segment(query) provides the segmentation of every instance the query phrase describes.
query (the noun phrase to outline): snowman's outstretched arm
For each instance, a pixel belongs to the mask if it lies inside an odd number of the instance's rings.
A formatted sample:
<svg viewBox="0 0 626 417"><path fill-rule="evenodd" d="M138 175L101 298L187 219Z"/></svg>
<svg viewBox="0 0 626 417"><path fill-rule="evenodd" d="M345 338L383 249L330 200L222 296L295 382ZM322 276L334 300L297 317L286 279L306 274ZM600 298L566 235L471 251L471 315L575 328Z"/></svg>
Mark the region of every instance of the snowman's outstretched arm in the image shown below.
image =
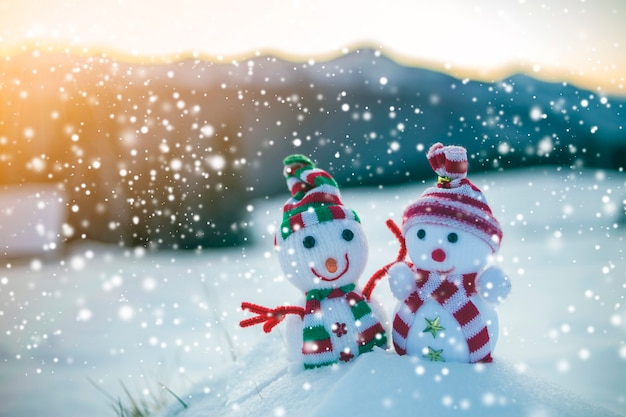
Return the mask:
<svg viewBox="0 0 626 417"><path fill-rule="evenodd" d="M264 323L263 328L264 332L268 333L285 318L286 314L295 314L303 318L305 312L303 308L295 306L281 306L271 309L255 304L246 302L242 302L241 307L243 309L258 315L241 321L239 324L243 328L252 326L257 324Z"/></svg>
<svg viewBox="0 0 626 417"><path fill-rule="evenodd" d="M503 301L508 295L511 289L511 284L509 279L501 269L493 266L484 270L477 278L477 291L486 301L493 304L497 304Z"/></svg>
<svg viewBox="0 0 626 417"><path fill-rule="evenodd" d="M406 257L407 252L406 243L401 231L397 224L392 219L388 219L385 224L395 236L400 244L399 252L395 260L375 272L370 278L364 287L362 292L365 298L369 300L373 291L379 280L383 278L387 274L390 267L399 262L403 261Z"/></svg>
<svg viewBox="0 0 626 417"><path fill-rule="evenodd" d="M393 265L388 272L390 289L395 298L399 300L404 300L413 292L417 289L416 272L414 272L409 264L402 262L400 262Z"/></svg>

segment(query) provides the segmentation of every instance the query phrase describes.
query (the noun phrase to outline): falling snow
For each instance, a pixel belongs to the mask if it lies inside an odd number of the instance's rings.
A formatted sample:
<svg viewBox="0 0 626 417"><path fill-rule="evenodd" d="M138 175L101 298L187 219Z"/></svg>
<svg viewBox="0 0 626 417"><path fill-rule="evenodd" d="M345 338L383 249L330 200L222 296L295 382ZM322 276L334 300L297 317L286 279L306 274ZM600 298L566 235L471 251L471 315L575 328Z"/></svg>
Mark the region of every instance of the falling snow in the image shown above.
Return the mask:
<svg viewBox="0 0 626 417"><path fill-rule="evenodd" d="M313 402L326 411L326 402L319 395L319 384L331 384L323 372L285 374L280 337L270 338L261 332L239 329L236 323L244 317L238 308L241 300L256 298L261 292L265 301L278 305L292 302L300 296L281 276L271 243L284 198L279 197L250 203L245 209L254 216L256 246L209 252L155 252L88 243L70 246L70 252L56 259L36 258L27 264L6 262L0 281L1 317L3 325L3 366L14 375L12 386L20 389L2 402L17 411L25 405L13 400L21 395L42 395L40 390L68 380L77 396L54 394L42 407L71 404L79 415L98 410L106 415L107 398L84 380L90 378L110 393L120 393L119 381L148 397L158 392L155 380L166 384L191 405L189 417L215 406L211 398L230 397L240 410L261 406L253 399L264 398L270 413L291 413L295 406L272 399L274 390L296 382L304 405ZM420 377L406 397L390 391L369 406L396 409L427 395L437 395L435 404L450 410L508 409L524 396L525 379L540 377L577 393L582 398L616 411L625 410L625 399L620 389L626 352L622 343L626 321L623 305L624 234L615 211L605 212L605 205L624 196L626 183L606 171L577 171L549 168L492 176L476 176L472 179L483 188L505 228L505 241L496 262L515 275L516 288L499 310L502 327L492 380L521 385L516 397L493 386L466 392L454 383L457 374L464 382L469 376L455 365L436 369L430 364L414 364L382 352L354 367L353 378L383 378L386 368ZM387 217L398 219L401 208L422 190L419 184L408 187L345 189L343 198L359 209L370 243L370 263L364 276L395 256L396 243L383 224ZM222 380L251 360L257 363L248 370L249 383L236 392L224 391ZM383 285L374 294L386 307L389 316L394 302ZM349 375L339 378L329 371L338 390L350 381ZM244 401L246 388L256 394ZM451 391L429 391L431 385ZM380 201L394 202L382 209ZM616 382L607 386L606 377Z"/></svg>
<svg viewBox="0 0 626 417"><path fill-rule="evenodd" d="M242 414L263 409L266 415L327 415L351 395L365 411L414 409L414 401L436 413L550 415L549 409L608 416L601 407L626 415L626 357L625 262L626 192L623 132L625 100L565 84L542 83L520 74L489 84L397 65L377 51L361 50L328 62L293 63L260 56L243 61L217 64L191 59L164 67L132 65L105 57L58 57L32 53L0 61L2 103L0 115L0 215L2 263L0 270L0 366L0 414L34 416L62 409L65 416L106 415L111 412L105 392L124 398L123 385L141 400L162 399L171 406L162 416L173 416L181 405L158 385L163 383L191 406L181 417ZM399 221L403 207L425 189L430 169L424 162L424 152L435 140L467 146L475 182L484 190L505 231L502 251L492 261L513 274L514 291L499 311L501 330L494 368L414 363L389 352L373 352L341 371L292 372L284 360L281 335L239 329L240 301L262 295L265 301L279 305L294 303L300 295L285 283L272 246L286 191L280 170L282 157L296 151L323 162L344 187L344 199L359 212L370 243L370 260L362 281L396 256L397 244L383 224L388 217ZM390 317L395 302L383 284L375 292ZM532 391L533 383L555 395ZM473 379L481 383L470 387L460 383Z"/></svg>

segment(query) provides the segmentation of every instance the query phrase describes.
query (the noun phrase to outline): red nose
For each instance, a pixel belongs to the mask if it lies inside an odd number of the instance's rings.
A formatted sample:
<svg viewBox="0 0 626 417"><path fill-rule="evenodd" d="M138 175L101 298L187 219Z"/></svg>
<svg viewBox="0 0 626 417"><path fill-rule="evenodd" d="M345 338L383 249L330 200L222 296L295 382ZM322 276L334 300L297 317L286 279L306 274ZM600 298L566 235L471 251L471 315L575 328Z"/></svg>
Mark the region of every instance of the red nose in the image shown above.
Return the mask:
<svg viewBox="0 0 626 417"><path fill-rule="evenodd" d="M443 262L446 258L446 254L443 250L438 248L433 251L431 255L432 259L437 262Z"/></svg>

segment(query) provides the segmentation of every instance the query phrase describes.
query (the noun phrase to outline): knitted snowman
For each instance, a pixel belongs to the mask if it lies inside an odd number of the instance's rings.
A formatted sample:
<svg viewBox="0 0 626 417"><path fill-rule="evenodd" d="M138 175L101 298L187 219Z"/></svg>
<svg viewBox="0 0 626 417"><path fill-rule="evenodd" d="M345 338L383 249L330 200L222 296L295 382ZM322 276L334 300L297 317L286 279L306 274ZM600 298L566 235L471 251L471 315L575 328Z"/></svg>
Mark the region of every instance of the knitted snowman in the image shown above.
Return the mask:
<svg viewBox="0 0 626 417"><path fill-rule="evenodd" d="M402 221L402 233L412 265L402 262L389 267L390 285L393 295L400 300L393 322L393 342L396 352L401 355L410 355L434 361L475 362L492 362L492 355L498 336L498 319L494 306L508 295L510 288L509 280L500 269L493 267L484 269L490 256L498 250L502 236L501 227L493 215L481 190L466 178L468 164L465 147L447 146L437 143L430 148L426 156L439 179L436 186L426 189L420 197L405 209Z"/></svg>
<svg viewBox="0 0 626 417"><path fill-rule="evenodd" d="M306 369L350 361L361 353L370 351L376 346L385 348L387 344L386 335L381 322L382 316L368 302L356 285L365 267L368 247L357 213L343 205L337 183L327 172L315 167L309 159L302 155L291 155L284 160L284 175L292 197L284 204L282 224L276 236L275 243L282 271L290 282L304 293L306 300L301 303L305 306L283 306L271 309L244 302L241 307L258 315L239 323L243 327L265 322L264 329L267 333L288 314L286 333L289 355L292 360L302 363Z"/></svg>

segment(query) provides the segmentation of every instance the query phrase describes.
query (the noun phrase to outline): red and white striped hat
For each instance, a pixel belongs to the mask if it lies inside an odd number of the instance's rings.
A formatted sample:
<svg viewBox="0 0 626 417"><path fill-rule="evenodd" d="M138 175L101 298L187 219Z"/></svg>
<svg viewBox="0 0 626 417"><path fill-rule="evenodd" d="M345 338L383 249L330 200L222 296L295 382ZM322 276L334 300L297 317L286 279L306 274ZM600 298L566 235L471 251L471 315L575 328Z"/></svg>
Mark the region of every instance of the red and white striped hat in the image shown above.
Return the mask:
<svg viewBox="0 0 626 417"><path fill-rule="evenodd" d="M432 168L439 175L437 186L426 189L422 195L404 210L402 228L404 234L412 226L418 224L431 224L449 226L463 230L473 234L486 242L495 254L499 247L502 237L502 230L498 221L493 215L484 195L479 188L466 178L468 166L467 153L465 148L460 146L445 146L440 143L436 143L428 150L427 157Z"/></svg>

